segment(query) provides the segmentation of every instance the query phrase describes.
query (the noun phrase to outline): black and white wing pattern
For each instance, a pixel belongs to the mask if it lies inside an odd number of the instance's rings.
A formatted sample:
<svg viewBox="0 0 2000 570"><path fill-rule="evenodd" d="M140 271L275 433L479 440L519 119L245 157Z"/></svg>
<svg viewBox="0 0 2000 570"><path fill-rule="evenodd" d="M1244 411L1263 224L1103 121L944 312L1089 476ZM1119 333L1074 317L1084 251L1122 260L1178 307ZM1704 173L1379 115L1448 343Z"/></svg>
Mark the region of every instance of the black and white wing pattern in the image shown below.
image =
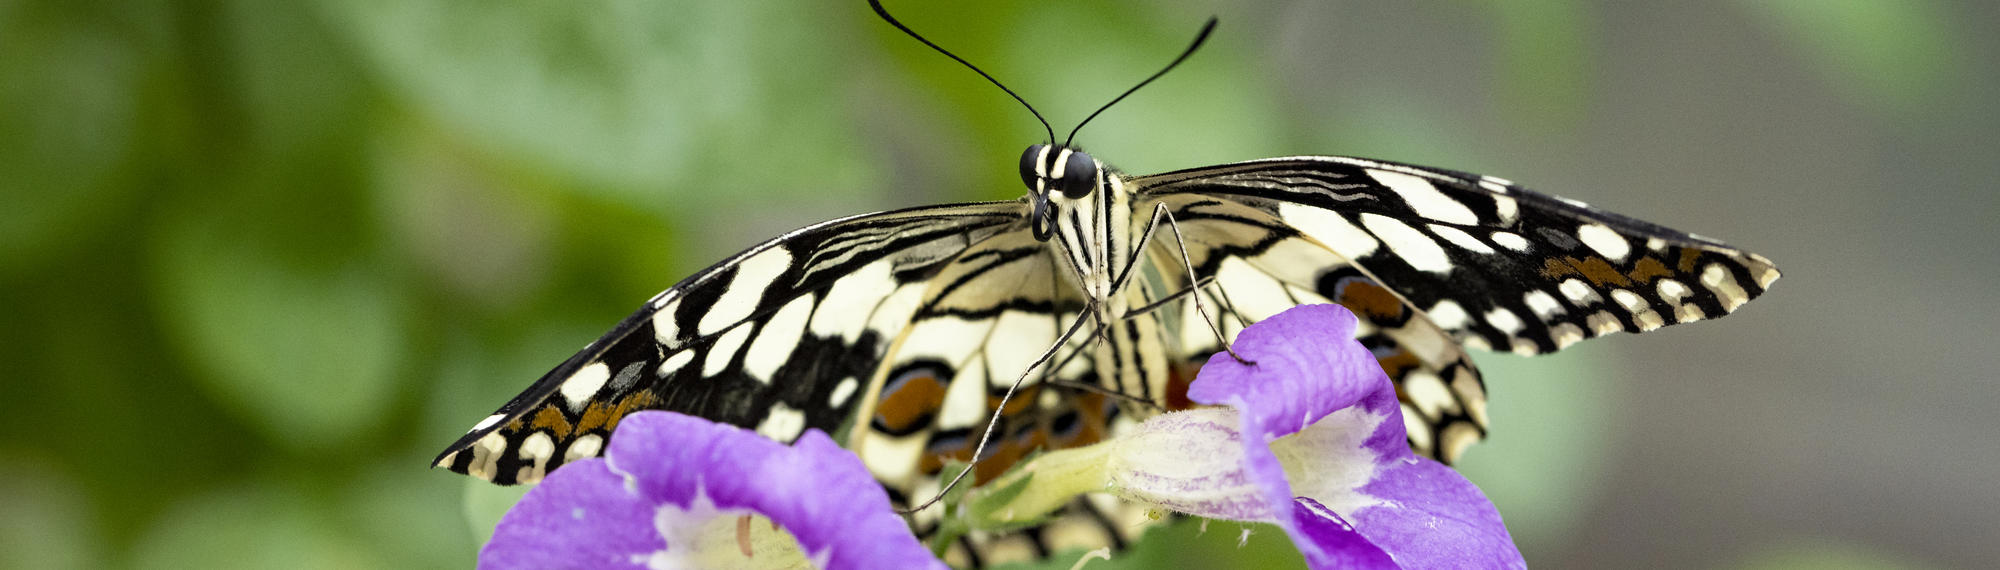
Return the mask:
<svg viewBox="0 0 2000 570"><path fill-rule="evenodd" d="M946 461L969 462L989 413L1001 413L996 437L977 464L975 481L989 480L1040 449L1082 446L1109 437L1121 412L1112 396L1078 387L1097 384L1092 361L1085 357L1033 378L1008 407L998 404L1004 392L1082 311L1086 303L1074 279L1060 272L1047 245L1026 231L1024 202L997 202L920 208L854 217L811 226L765 242L688 278L649 301L607 334L551 371L448 448L433 464L501 484L533 483L566 462L600 454L621 417L639 410L664 409L743 427L788 443L811 427L826 431L858 454L899 507L915 506L939 490ZM972 534L952 543L946 558L970 565L1034 558L1069 548L1123 547L1149 523L1144 508L1084 498L1054 514L1047 525L1005 535ZM913 531L929 537L941 524L939 508L913 514ZM1044 385L1044 378L1059 380L1067 387Z"/></svg>
<svg viewBox="0 0 2000 570"><path fill-rule="evenodd" d="M989 418L999 415L994 435L967 482L983 484L1039 451L1083 446L1114 436L1124 417L1114 397L1079 387L1099 385L1094 359L1078 358L1027 378L1021 390L1003 407L1001 402L1008 389L1084 313L1086 302L1078 284L1056 262L1049 245L1024 230L997 234L969 246L929 279L902 329L889 338L873 380L863 377L860 408L851 413L857 423L842 441L862 459L899 508L913 507L941 491L947 462L970 462ZM1151 523L1142 507L1097 498L1080 498L1053 515L1047 524L1003 534L976 532L959 538L944 554L947 561L961 567L1036 559L1058 551L1124 546ZM944 509L924 509L909 515L913 531L928 538L940 527ZM1078 350L1088 340L1073 336L1064 349Z"/></svg>
<svg viewBox="0 0 2000 570"><path fill-rule="evenodd" d="M598 455L619 419L638 409L669 409L755 430L773 439L789 442L810 427L836 434L861 399L854 396L875 373L890 342L902 334L936 276L968 249L995 235L1018 234L1025 206L1020 202L992 202L914 208L845 218L803 228L758 245L689 277L658 295L600 339L559 365L443 451L433 464L501 484L534 482L567 461Z"/></svg>
<svg viewBox="0 0 2000 570"><path fill-rule="evenodd" d="M1712 240L1593 208L1579 202L1534 192L1497 178L1394 163L1342 157L1290 157L1194 169L1130 179L1143 210L1163 203L1181 224L1194 273L1219 285L1201 292L1231 331L1300 303L1334 301L1351 308L1363 321L1362 338L1397 382L1414 448L1449 462L1485 432L1484 388L1463 347L1541 354L1610 332L1638 332L1725 315L1762 293L1780 275L1768 259ZM1181 339L1182 354L1197 358L1216 348L1211 333L1198 321L1184 317L1168 337ZM1157 238L1148 253L1170 284L1185 282L1176 244ZM1192 298L1180 312L1193 315Z"/></svg>

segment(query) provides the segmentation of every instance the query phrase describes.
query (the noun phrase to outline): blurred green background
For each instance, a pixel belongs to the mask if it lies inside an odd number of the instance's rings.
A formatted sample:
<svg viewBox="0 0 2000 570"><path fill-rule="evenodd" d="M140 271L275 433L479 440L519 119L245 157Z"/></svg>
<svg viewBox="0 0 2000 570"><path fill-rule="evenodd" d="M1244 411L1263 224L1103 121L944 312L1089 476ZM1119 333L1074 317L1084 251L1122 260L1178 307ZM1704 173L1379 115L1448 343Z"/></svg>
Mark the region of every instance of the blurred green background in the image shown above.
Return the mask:
<svg viewBox="0 0 2000 570"><path fill-rule="evenodd" d="M477 488L426 463L443 445L667 284L761 238L836 215L924 203L1019 196L1015 159L1041 128L1003 94L875 20L862 2L16 1L0 0L0 354L0 567L448 567L469 565L480 539L464 513ZM2000 560L1996 356L2000 150L2000 2L1920 0L1205 2L924 3L890 2L903 20L1006 80L1063 129L1173 56L1210 14L1223 22L1203 54L1094 122L1078 139L1099 157L1137 174L1282 154L1351 154L1477 171L1734 243L1774 258L1787 274L1769 296L1723 321L1599 341L1536 360L1484 354L1496 432L1463 465L1500 506L1530 563L1540 567L1811 568L1977 568ZM1173 530L1199 552L1151 548L1138 560L1203 566L1234 560L1237 526L1193 531Z"/></svg>

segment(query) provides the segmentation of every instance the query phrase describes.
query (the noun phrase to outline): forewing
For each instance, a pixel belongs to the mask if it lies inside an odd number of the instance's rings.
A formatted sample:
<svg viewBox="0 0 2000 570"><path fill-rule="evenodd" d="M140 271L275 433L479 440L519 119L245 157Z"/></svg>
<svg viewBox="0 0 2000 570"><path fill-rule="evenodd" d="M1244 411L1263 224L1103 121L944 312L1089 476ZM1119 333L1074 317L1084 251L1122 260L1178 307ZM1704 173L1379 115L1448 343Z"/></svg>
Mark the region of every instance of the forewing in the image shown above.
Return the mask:
<svg viewBox="0 0 2000 570"><path fill-rule="evenodd" d="M811 427L835 433L854 411L860 391L876 371L889 342L907 327L922 295L931 278L972 245L1017 228L1025 206L1015 201L923 207L845 218L803 228L758 245L695 274L658 295L600 339L556 367L445 450L434 464L502 484L534 482L566 461L598 455L619 419L636 410L666 409L748 428L787 443Z"/></svg>
<svg viewBox="0 0 2000 570"><path fill-rule="evenodd" d="M1497 178L1391 163L1340 157L1297 157L1255 161L1143 177L1132 180L1144 199L1164 202L1201 196L1227 200L1259 210L1341 255L1363 274L1390 289L1466 345L1529 354L1550 352L1586 338L1622 331L1638 332L1725 315L1761 294L1780 275L1768 259L1712 240L1593 208L1579 202L1534 192Z"/></svg>
<svg viewBox="0 0 2000 570"><path fill-rule="evenodd" d="M1146 208L1164 204L1179 221L1195 275L1215 283L1200 294L1228 333L1299 303L1337 302L1353 310L1363 323L1358 335L1397 383L1412 447L1449 462L1486 431L1485 394L1478 374L1462 345L1534 354L1556 350L1583 339L1619 331L1640 332L1726 314L1760 294L1779 275L1767 259L1707 239L1527 190L1496 178L1353 158L1299 157L1247 162L1132 179ZM1193 297L1178 302L1181 318L1172 328L1186 357L1198 359L1219 348L1207 326L1194 317ZM1178 247L1170 235L1161 235L1149 253L1168 283L1185 287Z"/></svg>

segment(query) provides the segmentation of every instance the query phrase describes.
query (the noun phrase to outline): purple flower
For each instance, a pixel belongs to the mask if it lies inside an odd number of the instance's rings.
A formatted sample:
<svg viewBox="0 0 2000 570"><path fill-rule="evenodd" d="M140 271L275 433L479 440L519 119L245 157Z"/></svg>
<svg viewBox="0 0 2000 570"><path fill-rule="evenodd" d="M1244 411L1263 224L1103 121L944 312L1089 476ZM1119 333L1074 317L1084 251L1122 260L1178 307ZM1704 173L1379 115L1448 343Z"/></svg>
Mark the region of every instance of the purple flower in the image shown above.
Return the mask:
<svg viewBox="0 0 2000 570"><path fill-rule="evenodd" d="M1409 449L1396 391L1370 352L1354 340L1355 316L1339 305L1311 305L1294 308L1244 330L1234 344L1235 350L1256 365L1244 365L1224 354L1212 357L1190 389L1189 398L1197 403L1228 406L1238 412L1245 475L1255 481L1264 512L1288 532L1313 568L1521 568L1526 566L1494 507L1473 484L1442 463L1416 455Z"/></svg>
<svg viewBox="0 0 2000 570"><path fill-rule="evenodd" d="M1287 532L1313 568L1521 568L1526 566L1494 507L1475 486L1444 464L1411 453L1394 387L1370 352L1353 339L1356 319L1337 304L1296 307L1241 331L1233 348L1253 365L1245 365L1222 353L1212 357L1189 388L1190 400L1214 406L1156 416L1121 438L1089 447L1048 453L970 498L972 515L994 526L1027 521L1079 492L1107 492L1174 511L1212 518L1275 523Z"/></svg>
<svg viewBox="0 0 2000 570"><path fill-rule="evenodd" d="M916 539L891 507L887 495L855 456L837 445L823 433L812 429L789 447L742 429L669 412L639 412L622 419L604 459L586 459L564 466L532 490L504 516L478 559L481 568L550 568L803 566L806 562L820 568L944 568Z"/></svg>

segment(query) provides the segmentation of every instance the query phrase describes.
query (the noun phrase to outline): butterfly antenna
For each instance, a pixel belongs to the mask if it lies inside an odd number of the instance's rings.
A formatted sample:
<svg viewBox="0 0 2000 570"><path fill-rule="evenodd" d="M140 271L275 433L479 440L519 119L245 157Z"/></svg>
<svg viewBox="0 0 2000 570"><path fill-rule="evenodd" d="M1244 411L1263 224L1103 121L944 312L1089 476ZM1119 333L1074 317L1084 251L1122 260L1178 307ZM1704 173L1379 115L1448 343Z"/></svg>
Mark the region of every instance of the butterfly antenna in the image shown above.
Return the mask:
<svg viewBox="0 0 2000 570"><path fill-rule="evenodd" d="M1017 100L1041 122L1048 134L1050 145L1054 142L1053 129L1043 116L1024 99L993 77L966 60L948 51L920 35L890 15L878 0L869 0L870 7L885 21L921 43L969 68Z"/></svg>
<svg viewBox="0 0 2000 570"><path fill-rule="evenodd" d="M1138 90L1162 76L1177 66L1189 57L1202 46L1218 22L1217 18L1211 17L1200 31L1189 47L1164 68L1148 77L1098 109L1077 125L1065 140L1063 146L1069 146L1075 135L1082 127L1104 111Z"/></svg>

